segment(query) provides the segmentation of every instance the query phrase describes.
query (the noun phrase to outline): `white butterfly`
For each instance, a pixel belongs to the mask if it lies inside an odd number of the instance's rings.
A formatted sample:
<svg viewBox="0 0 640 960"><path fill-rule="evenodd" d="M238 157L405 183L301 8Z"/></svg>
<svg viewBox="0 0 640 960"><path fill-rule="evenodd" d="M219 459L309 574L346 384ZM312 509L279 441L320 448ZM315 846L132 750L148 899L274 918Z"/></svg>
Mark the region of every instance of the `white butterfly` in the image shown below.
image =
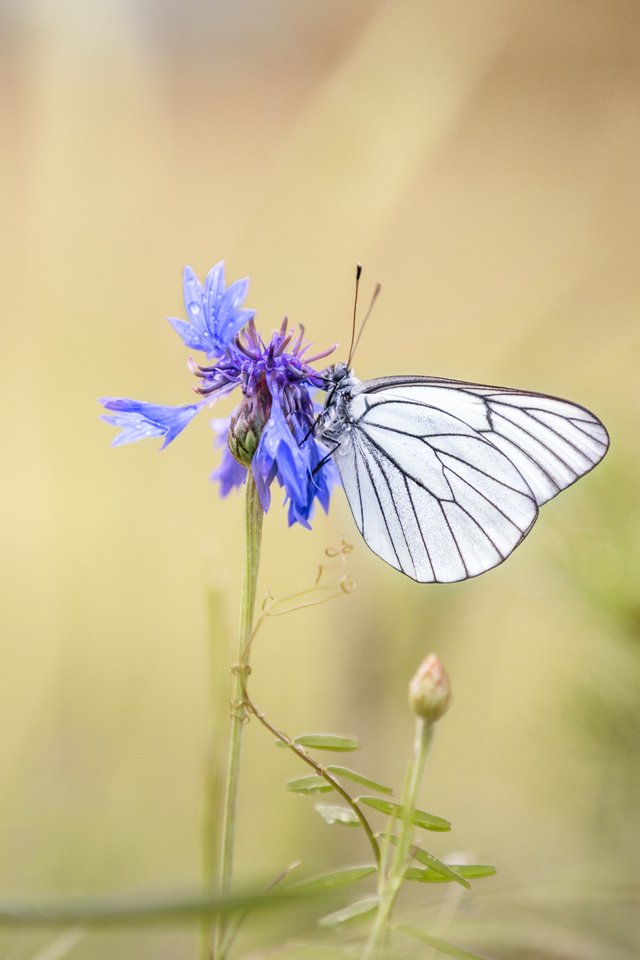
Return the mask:
<svg viewBox="0 0 640 960"><path fill-rule="evenodd" d="M610 442L605 427L591 412L576 404L547 395L446 379L421 376L387 377L361 382L353 374L349 365L341 363L326 370L328 396L314 432L330 447L356 523L368 546L385 561L418 582L454 582L478 575L500 564L520 544L535 522L539 507L588 472L603 458Z"/></svg>

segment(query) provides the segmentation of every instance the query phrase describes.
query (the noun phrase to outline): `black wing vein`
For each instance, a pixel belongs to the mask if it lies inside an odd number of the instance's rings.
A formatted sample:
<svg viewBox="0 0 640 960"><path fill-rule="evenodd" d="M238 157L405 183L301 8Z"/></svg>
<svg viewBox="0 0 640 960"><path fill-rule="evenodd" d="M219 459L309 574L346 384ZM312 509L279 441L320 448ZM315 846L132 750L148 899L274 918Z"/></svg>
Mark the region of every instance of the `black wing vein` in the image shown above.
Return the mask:
<svg viewBox="0 0 640 960"><path fill-rule="evenodd" d="M348 396L348 413L335 457L355 519L369 546L387 562L419 581L451 582L477 575L501 563L526 537L542 504L590 470L605 454L609 442L604 426L584 407L547 395L438 378L400 377L360 383Z"/></svg>

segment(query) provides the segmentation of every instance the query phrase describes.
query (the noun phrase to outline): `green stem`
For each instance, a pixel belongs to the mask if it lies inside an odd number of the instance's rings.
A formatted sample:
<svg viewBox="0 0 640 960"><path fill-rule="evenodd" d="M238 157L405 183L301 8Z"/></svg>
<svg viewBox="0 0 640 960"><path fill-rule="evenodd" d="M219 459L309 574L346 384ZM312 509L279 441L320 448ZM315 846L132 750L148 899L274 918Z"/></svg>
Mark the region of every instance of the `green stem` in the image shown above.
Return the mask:
<svg viewBox="0 0 640 960"><path fill-rule="evenodd" d="M342 797L352 810L359 821L369 841L376 863L379 869L381 862L379 846L370 824L356 800L346 791L335 777L322 765L298 745L283 731L272 725L263 712L259 710L251 700L248 694L245 680L243 680L243 697L247 709L276 739L282 741L296 756L313 769L316 774L321 777Z"/></svg>
<svg viewBox="0 0 640 960"><path fill-rule="evenodd" d="M225 615L223 593L210 581L207 585L207 613L209 641L209 738L204 783L201 834L203 893L213 899L217 894L218 868L220 856L220 828L224 788L225 745L221 741L220 732L226 725L227 709L226 705L227 687L225 672L228 666L229 650L229 633ZM212 960L212 918L210 914L202 920L200 960Z"/></svg>
<svg viewBox="0 0 640 960"><path fill-rule="evenodd" d="M410 861L410 853L414 831L412 817L421 783L423 778L426 759L432 736L433 725L422 718L417 716L412 756L406 772L402 799L403 812L400 833L397 844L394 848L388 872L385 868L384 863L379 875L378 893L379 899L378 909L363 958L365 960L380 956L388 935L392 911L403 882L406 870ZM389 846L385 844L385 852L389 851Z"/></svg>
<svg viewBox="0 0 640 960"><path fill-rule="evenodd" d="M249 469L246 488L245 515L245 560L241 599L240 626L235 663L231 666L230 683L231 722L222 831L222 846L220 870L220 895L225 899L231 892L235 840L237 803L242 737L246 714L243 699L243 679L249 669L250 640L252 635L262 532L263 511L252 474ZM232 941L225 936L228 921L223 917L218 926L216 960L225 960Z"/></svg>

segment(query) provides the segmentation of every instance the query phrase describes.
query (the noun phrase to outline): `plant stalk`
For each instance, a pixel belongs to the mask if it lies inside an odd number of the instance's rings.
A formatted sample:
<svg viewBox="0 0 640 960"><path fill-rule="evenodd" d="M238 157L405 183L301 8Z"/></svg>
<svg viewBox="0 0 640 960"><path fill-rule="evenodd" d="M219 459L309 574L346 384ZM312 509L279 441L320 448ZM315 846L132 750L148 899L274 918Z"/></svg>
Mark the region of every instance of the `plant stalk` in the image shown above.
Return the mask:
<svg viewBox="0 0 640 960"><path fill-rule="evenodd" d="M215 899L217 892L221 837L220 830L225 785L224 781L226 745L221 742L220 732L226 726L226 715L227 681L225 676L229 655L229 634L222 592L210 581L207 585L207 602L209 645L209 738L204 783L201 836L203 894ZM212 960L212 915L202 918L200 960Z"/></svg>
<svg viewBox="0 0 640 960"><path fill-rule="evenodd" d="M243 729L247 717L243 699L244 679L249 670L250 643L253 627L262 534L263 511L251 470L249 468L246 487L245 512L245 553L240 612L240 626L235 660L230 669L230 699L231 715L226 787L223 815L220 872L220 894L224 899L230 895L232 883L236 826L237 801ZM225 960L232 941L225 937L229 920L223 917L218 924L216 941L215 960Z"/></svg>
<svg viewBox="0 0 640 960"><path fill-rule="evenodd" d="M421 717L417 717L412 755L406 772L402 799L403 815L401 820L398 844L394 848L388 871L383 863L379 876L378 892L379 902L377 912L362 960L371 960L381 956L388 936L392 911L403 883L406 870L409 865L414 828L412 817L421 783L423 778L426 759L433 733L433 724ZM385 844L385 852L389 852L389 846Z"/></svg>

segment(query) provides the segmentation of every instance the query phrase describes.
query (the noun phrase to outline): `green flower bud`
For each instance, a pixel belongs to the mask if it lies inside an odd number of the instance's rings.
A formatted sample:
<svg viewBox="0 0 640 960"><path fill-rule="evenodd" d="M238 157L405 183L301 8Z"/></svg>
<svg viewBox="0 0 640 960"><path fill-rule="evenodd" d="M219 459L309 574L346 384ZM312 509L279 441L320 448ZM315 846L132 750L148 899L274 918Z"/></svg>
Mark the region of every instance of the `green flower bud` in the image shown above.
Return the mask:
<svg viewBox="0 0 640 960"><path fill-rule="evenodd" d="M269 418L271 405L271 396L265 383L259 383L253 396L246 396L231 418L228 436L228 447L234 458L245 467L250 465L259 443L264 428Z"/></svg>
<svg viewBox="0 0 640 960"><path fill-rule="evenodd" d="M409 704L416 715L429 723L433 723L440 719L448 709L451 698L451 692L449 679L437 655L431 653L421 664L409 685Z"/></svg>

